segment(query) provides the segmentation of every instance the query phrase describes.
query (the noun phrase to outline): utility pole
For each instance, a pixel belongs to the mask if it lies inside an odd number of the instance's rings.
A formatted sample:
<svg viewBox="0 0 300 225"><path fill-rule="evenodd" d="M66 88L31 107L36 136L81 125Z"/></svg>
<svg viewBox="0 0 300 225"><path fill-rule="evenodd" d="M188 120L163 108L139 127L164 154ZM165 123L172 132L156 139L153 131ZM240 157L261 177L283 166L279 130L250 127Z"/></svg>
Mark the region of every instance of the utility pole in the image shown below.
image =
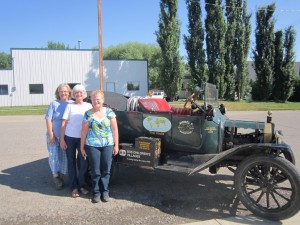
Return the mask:
<svg viewBox="0 0 300 225"><path fill-rule="evenodd" d="M99 68L100 86L100 90L104 91L104 83L103 66L103 58L102 41L102 21L101 4L101 0L98 0L98 24L99 42Z"/></svg>

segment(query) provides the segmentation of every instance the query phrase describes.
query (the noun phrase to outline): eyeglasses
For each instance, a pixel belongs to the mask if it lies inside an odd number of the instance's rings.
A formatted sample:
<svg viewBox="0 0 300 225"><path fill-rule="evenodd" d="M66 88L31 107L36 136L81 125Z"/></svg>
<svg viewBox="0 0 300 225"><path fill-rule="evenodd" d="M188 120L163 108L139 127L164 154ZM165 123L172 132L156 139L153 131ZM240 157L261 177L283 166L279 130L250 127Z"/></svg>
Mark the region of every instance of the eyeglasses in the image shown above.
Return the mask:
<svg viewBox="0 0 300 225"><path fill-rule="evenodd" d="M99 98L93 99L93 98L90 100L95 101L100 101L104 99L105 98Z"/></svg>

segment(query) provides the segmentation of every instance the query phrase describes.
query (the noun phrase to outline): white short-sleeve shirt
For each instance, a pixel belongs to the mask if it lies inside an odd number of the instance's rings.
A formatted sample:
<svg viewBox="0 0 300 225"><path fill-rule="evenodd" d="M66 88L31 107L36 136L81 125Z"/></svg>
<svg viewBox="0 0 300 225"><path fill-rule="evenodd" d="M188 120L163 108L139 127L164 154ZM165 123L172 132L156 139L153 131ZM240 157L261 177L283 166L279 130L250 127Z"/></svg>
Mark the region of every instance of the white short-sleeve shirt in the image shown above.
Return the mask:
<svg viewBox="0 0 300 225"><path fill-rule="evenodd" d="M80 138L81 136L82 123L84 114L86 111L92 108L92 106L90 103L84 102L83 104L79 105L74 103L68 104L65 110L63 117L63 119L67 120L66 130L65 131L65 135L70 136L68 137Z"/></svg>

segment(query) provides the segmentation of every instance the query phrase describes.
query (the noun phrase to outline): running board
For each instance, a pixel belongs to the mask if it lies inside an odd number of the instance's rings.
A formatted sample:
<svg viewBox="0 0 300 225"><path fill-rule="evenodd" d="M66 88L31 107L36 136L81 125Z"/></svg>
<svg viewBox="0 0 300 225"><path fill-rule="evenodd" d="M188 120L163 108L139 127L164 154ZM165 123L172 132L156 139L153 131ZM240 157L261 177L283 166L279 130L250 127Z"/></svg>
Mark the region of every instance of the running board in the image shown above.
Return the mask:
<svg viewBox="0 0 300 225"><path fill-rule="evenodd" d="M167 171L178 172L188 174L193 170L193 168L183 167L184 166L172 165L166 164L164 165L157 166L156 165L155 170L162 170Z"/></svg>

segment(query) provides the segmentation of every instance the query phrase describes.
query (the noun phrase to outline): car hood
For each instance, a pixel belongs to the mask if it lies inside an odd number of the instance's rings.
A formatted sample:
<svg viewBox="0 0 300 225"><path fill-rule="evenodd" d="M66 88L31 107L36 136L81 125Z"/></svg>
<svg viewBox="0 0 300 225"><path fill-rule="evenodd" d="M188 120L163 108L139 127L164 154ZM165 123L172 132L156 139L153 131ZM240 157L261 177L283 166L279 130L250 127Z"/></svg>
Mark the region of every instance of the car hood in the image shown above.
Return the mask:
<svg viewBox="0 0 300 225"><path fill-rule="evenodd" d="M238 120L231 120L229 119L224 121L224 125L225 127L234 128L255 129L264 129L265 125L265 122L250 121Z"/></svg>

